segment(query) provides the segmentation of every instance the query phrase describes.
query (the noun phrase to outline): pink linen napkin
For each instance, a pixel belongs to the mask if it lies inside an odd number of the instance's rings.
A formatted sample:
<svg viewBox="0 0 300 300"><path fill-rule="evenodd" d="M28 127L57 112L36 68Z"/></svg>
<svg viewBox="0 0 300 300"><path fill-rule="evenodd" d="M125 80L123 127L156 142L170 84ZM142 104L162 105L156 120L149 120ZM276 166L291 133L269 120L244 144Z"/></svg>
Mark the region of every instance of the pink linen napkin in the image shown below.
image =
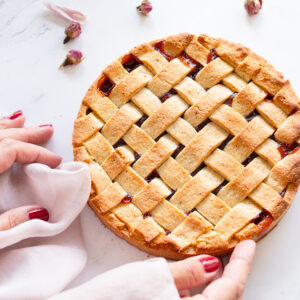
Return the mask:
<svg viewBox="0 0 300 300"><path fill-rule="evenodd" d="M162 258L155 258L144 261L132 263L124 265L106 272L94 278L80 286L66 291L49 299L50 300L80 300L84 299L95 300L163 300L179 300L180 298L169 270L169 268L166 260Z"/></svg>
<svg viewBox="0 0 300 300"><path fill-rule="evenodd" d="M80 273L86 262L86 253L81 235L81 229L78 216L85 205L90 191L90 176L87 164L76 162L61 164L56 170L41 164L31 164L26 166L15 164L13 168L0 175L0 212L23 205L40 205L48 209L50 214L49 223L37 219L26 222L8 231L0 231L0 270L0 299L44 299L62 290Z"/></svg>

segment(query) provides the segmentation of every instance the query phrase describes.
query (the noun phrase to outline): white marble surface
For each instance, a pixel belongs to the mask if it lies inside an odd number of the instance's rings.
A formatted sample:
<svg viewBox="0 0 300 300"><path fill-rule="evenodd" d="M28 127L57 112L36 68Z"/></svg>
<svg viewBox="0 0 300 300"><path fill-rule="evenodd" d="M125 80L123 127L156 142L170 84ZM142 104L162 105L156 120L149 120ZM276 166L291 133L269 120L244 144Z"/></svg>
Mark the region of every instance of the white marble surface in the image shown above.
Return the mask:
<svg viewBox="0 0 300 300"><path fill-rule="evenodd" d="M65 22L49 13L43 6L42 1L32 0L0 0L0 110L11 112L21 109L26 113L28 125L52 123L56 130L53 139L46 146L64 157L64 161L72 160L71 134L73 121L84 93L102 69L110 62L137 44L174 33L185 31L196 33L204 33L243 43L265 57L289 78L298 94L300 94L299 75L299 53L300 40L299 36L300 20L299 16L300 2L296 0L281 1L265 0L262 11L258 16L251 18L246 15L242 0L192 0L188 1L170 0L153 0L154 10L148 17L140 17L135 10L138 0L82 1L56 1L84 11L87 15L87 20L80 38L63 46ZM299 218L300 204L298 198L279 225L273 232L258 244L257 252L244 299L248 300L283 299L300 299L300 278L298 269L300 265ZM89 257L86 268L71 286L76 285L101 272L125 263L144 259L148 256L119 239L101 225L88 207L82 212L82 224ZM70 48L82 50L86 58L81 65L60 70L57 68Z"/></svg>

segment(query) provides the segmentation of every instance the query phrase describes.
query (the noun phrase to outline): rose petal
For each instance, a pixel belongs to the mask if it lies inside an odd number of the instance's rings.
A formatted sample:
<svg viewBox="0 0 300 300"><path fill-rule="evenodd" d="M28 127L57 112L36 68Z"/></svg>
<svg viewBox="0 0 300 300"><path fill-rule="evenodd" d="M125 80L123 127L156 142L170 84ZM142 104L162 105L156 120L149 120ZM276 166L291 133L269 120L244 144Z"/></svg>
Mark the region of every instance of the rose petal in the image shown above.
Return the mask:
<svg viewBox="0 0 300 300"><path fill-rule="evenodd" d="M86 18L86 17L82 12L71 9L63 6L47 2L44 3L46 7L57 15L58 15L70 21L76 21L82 24L83 23L85 22Z"/></svg>

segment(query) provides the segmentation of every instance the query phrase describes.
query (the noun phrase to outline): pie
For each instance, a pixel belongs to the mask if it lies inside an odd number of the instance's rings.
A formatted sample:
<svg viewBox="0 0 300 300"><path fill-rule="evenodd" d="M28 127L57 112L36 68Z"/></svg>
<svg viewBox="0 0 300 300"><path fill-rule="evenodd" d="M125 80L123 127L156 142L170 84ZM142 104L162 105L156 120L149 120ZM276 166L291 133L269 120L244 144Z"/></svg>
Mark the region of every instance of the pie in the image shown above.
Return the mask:
<svg viewBox="0 0 300 300"><path fill-rule="evenodd" d="M239 241L246 239L259 240L275 226L289 207L296 194L300 179L300 103L288 80L264 59L242 45L204 35L196 36L185 32L162 39L139 45L106 67L89 89L84 97L74 124L73 139L74 157L76 161L86 162L89 166L92 183L89 204L102 222L116 234L131 244L151 254L173 259L179 259L198 254L222 255L232 250Z"/></svg>

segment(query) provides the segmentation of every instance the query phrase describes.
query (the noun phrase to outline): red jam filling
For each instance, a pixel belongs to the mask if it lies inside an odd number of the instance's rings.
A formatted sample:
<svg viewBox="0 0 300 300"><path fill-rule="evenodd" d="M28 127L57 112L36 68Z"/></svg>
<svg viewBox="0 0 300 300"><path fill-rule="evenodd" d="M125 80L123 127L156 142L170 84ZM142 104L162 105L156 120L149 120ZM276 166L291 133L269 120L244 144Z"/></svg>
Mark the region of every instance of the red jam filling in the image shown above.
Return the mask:
<svg viewBox="0 0 300 300"><path fill-rule="evenodd" d="M264 100L266 102L273 102L273 96L269 94L268 94Z"/></svg>
<svg viewBox="0 0 300 300"><path fill-rule="evenodd" d="M226 185L228 184L228 181L226 180L224 180L216 189L211 192L216 195L217 195L220 190Z"/></svg>
<svg viewBox="0 0 300 300"><path fill-rule="evenodd" d="M132 197L129 195L127 195L120 201L124 204L128 204L132 202Z"/></svg>
<svg viewBox="0 0 300 300"><path fill-rule="evenodd" d="M135 161L137 161L140 157L140 155L136 152L134 152Z"/></svg>
<svg viewBox="0 0 300 300"><path fill-rule="evenodd" d="M133 71L135 69L139 66L142 65L142 62L134 55L130 53L131 54L128 54L123 57L121 62L124 68L129 72Z"/></svg>
<svg viewBox="0 0 300 300"><path fill-rule="evenodd" d="M196 61L187 54L188 53L182 52L178 57L179 60L185 65L192 70L197 66L199 65L197 61Z"/></svg>
<svg viewBox="0 0 300 300"><path fill-rule="evenodd" d="M199 65L198 65L194 68L193 68L187 76L195 80L196 77L198 73L203 67Z"/></svg>
<svg viewBox="0 0 300 300"><path fill-rule="evenodd" d="M218 56L215 50L216 49L211 49L207 57L207 63L208 65L211 61L216 59L217 57L218 59Z"/></svg>
<svg viewBox="0 0 300 300"><path fill-rule="evenodd" d="M229 134L229 136L223 141L219 147L220 150L223 150L227 144L231 141L232 138L233 140L233 135Z"/></svg>
<svg viewBox="0 0 300 300"><path fill-rule="evenodd" d="M172 190L171 194L166 198L166 200L170 200L175 193L177 191L173 190Z"/></svg>
<svg viewBox="0 0 300 300"><path fill-rule="evenodd" d="M283 143L279 143L278 150L280 153L282 158L286 157L287 155L295 153L298 150L299 146L297 142L295 142L291 144Z"/></svg>
<svg viewBox="0 0 300 300"><path fill-rule="evenodd" d="M242 164L245 166L247 166L252 160L258 156L254 151L245 161L244 160Z"/></svg>
<svg viewBox="0 0 300 300"><path fill-rule="evenodd" d="M147 119L147 115L145 114L137 121L136 125L140 127L145 121Z"/></svg>
<svg viewBox="0 0 300 300"><path fill-rule="evenodd" d="M262 231L266 230L271 224L273 222L273 218L271 214L268 211L264 210L262 212L258 214L255 218L252 219L251 223L253 223L257 225L261 230Z"/></svg>
<svg viewBox="0 0 300 300"><path fill-rule="evenodd" d="M155 139L155 142L157 142L161 139L160 138L167 134L167 131L165 131Z"/></svg>
<svg viewBox="0 0 300 300"><path fill-rule="evenodd" d="M237 94L235 91L231 96L230 94L230 97L226 100L224 104L231 106L232 106L232 102L235 97Z"/></svg>
<svg viewBox="0 0 300 300"><path fill-rule="evenodd" d="M245 117L248 122L249 122L255 117L259 115L260 114L256 111L258 110L255 110L249 114Z"/></svg>
<svg viewBox="0 0 300 300"><path fill-rule="evenodd" d="M280 194L281 197L284 197L286 192L286 189L284 189Z"/></svg>
<svg viewBox="0 0 300 300"><path fill-rule="evenodd" d="M155 50L159 52L169 61L170 61L176 57L170 55L165 52L164 47L165 41L163 41L163 40L158 42L151 46L155 49Z"/></svg>
<svg viewBox="0 0 300 300"><path fill-rule="evenodd" d="M172 155L173 158L175 159L180 152L184 149L184 146L181 144L179 144L175 150Z"/></svg>
<svg viewBox="0 0 300 300"><path fill-rule="evenodd" d="M187 212L186 211L186 215L188 215L195 211L199 211L195 208L193 208L193 209Z"/></svg>
<svg viewBox="0 0 300 300"><path fill-rule="evenodd" d="M105 75L102 75L98 81L97 86L97 88L103 95L108 97L110 94L115 85L115 83Z"/></svg>
<svg viewBox="0 0 300 300"><path fill-rule="evenodd" d="M149 182L155 178L159 178L159 175L155 169L147 178L144 179L148 182Z"/></svg>
<svg viewBox="0 0 300 300"><path fill-rule="evenodd" d="M145 213L144 212L143 217L144 219L148 217L151 217L152 215L150 211Z"/></svg>
<svg viewBox="0 0 300 300"><path fill-rule="evenodd" d="M191 176L195 176L199 171L205 167L205 164L203 163L201 164L200 165L200 166L195 169L191 174Z"/></svg>
<svg viewBox="0 0 300 300"><path fill-rule="evenodd" d="M116 148L126 145L125 141L122 139L120 139L114 146L114 148Z"/></svg>
<svg viewBox="0 0 300 300"><path fill-rule="evenodd" d="M169 98L177 94L177 92L173 89L171 89L171 90L162 96L160 98L161 102L163 102L167 100Z"/></svg>
<svg viewBox="0 0 300 300"><path fill-rule="evenodd" d="M206 126L207 124L211 122L210 119L206 119L206 120L198 125L198 126L194 129L198 132Z"/></svg>

